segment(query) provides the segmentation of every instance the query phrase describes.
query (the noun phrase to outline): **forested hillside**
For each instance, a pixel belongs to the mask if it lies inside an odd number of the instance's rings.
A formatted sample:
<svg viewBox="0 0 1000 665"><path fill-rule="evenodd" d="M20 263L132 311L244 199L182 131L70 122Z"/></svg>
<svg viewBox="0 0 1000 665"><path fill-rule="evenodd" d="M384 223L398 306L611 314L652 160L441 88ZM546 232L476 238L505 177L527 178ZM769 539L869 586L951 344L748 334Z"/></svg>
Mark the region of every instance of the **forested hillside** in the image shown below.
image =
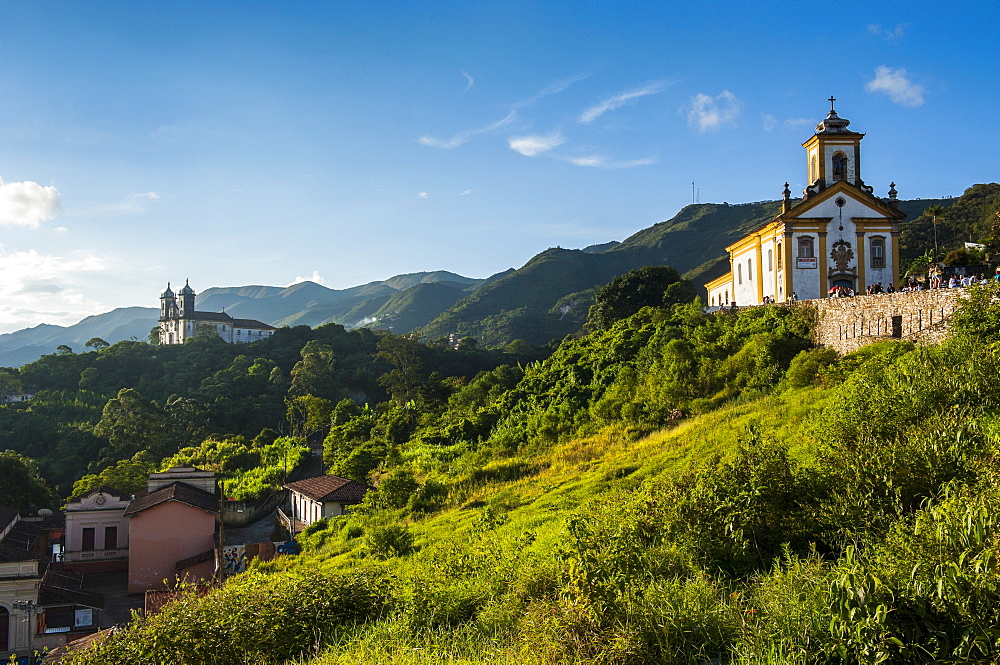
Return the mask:
<svg viewBox="0 0 1000 665"><path fill-rule="evenodd" d="M321 521L301 536L305 554L258 566L205 596L194 594L114 635L73 662L332 663L992 663L1000 654L1000 522L1000 431L997 427L1000 410L1000 284L974 288L954 318L954 336L941 346L916 347L906 342L882 342L845 356L809 345L810 309L772 306L707 316L689 304L646 309L559 345L549 358L529 365L499 365L468 381L410 381L397 372L388 407L375 413L342 401L331 413L325 458L336 472L364 474L379 486L352 515Z"/></svg>

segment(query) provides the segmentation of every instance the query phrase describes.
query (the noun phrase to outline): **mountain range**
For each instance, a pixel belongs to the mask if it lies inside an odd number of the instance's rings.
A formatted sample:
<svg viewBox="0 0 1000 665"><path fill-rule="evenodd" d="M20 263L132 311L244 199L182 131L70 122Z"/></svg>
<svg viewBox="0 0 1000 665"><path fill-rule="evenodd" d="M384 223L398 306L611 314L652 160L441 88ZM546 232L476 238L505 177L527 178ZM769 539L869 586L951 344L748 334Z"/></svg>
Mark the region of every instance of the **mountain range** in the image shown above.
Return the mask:
<svg viewBox="0 0 1000 665"><path fill-rule="evenodd" d="M725 247L780 213L780 201L766 201L742 204L689 204L672 218L642 230L620 242L613 241L581 249L550 248L537 254L519 269L512 268L485 279L473 279L445 271L410 273L341 290L331 289L309 281L285 287L264 286L218 287L206 289L197 295L198 311L223 311L237 318L256 319L278 327L335 323L350 327L385 328L397 333L416 332L423 338L436 339L452 333L474 337L484 346L502 346L518 338L539 346L577 331L586 319L594 290L616 276L647 265L671 265L697 286L729 270ZM98 337L110 343L130 339L145 340L157 322L158 307L126 307L90 317L67 327L45 324L0 335L0 366L15 367L32 361L64 344L79 352L90 339ZM957 199L922 199L899 202L911 221L932 205L951 206Z"/></svg>

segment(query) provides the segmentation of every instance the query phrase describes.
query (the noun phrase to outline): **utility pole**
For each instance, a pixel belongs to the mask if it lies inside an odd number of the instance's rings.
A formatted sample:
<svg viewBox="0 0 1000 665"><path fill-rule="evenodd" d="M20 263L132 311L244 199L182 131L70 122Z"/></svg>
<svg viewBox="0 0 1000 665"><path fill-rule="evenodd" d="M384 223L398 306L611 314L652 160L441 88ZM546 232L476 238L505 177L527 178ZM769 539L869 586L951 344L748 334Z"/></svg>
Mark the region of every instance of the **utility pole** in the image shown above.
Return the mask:
<svg viewBox="0 0 1000 665"><path fill-rule="evenodd" d="M33 638L35 627L33 619L34 615L39 612L42 608L36 604L33 600L18 600L13 602L12 606L16 609L27 612L28 616L27 621L29 648L29 664L34 665L36 661L33 646Z"/></svg>

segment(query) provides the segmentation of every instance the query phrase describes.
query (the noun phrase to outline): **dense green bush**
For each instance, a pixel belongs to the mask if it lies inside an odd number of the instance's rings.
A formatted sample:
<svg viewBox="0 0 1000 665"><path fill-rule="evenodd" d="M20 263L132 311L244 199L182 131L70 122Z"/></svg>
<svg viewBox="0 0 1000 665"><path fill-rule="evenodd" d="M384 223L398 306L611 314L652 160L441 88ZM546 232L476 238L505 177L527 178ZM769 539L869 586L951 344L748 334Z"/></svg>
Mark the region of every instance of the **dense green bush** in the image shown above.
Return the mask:
<svg viewBox="0 0 1000 665"><path fill-rule="evenodd" d="M286 572L279 576L250 571L232 579L224 586L204 594L197 588L187 588L159 613L135 618L128 631L118 633L70 658L71 664L114 663L118 665L144 665L148 663L183 663L187 665L241 665L247 663L281 663L287 659L315 653L317 647L332 639L342 627L377 616L384 607L384 587L380 578L358 574L326 574L315 572Z"/></svg>

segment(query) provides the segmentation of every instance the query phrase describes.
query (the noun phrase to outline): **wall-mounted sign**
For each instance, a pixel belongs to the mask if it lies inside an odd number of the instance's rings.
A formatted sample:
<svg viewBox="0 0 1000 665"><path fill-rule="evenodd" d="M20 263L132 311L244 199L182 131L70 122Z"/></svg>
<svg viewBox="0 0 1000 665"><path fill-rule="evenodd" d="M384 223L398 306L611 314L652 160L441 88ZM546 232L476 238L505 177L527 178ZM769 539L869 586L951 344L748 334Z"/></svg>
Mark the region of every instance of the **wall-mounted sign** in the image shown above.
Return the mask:
<svg viewBox="0 0 1000 665"><path fill-rule="evenodd" d="M798 257L796 261L796 268L811 268L813 269L817 267L817 259L814 257Z"/></svg>

